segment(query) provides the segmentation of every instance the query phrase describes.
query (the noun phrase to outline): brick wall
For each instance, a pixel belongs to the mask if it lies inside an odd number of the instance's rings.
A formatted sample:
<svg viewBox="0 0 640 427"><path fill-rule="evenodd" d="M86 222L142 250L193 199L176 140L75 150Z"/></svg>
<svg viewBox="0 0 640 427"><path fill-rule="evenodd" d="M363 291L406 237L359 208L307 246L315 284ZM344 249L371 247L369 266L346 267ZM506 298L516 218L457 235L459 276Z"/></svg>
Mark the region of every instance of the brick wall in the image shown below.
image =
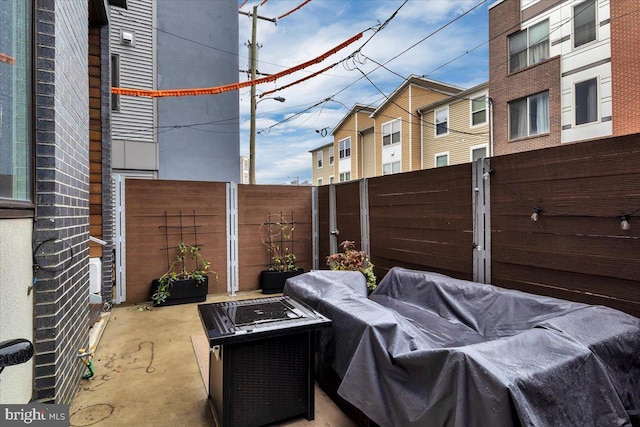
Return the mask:
<svg viewBox="0 0 640 427"><path fill-rule="evenodd" d="M640 107L637 101L640 90L640 67L638 67L638 56L636 52L640 43L640 26L637 13L638 3L631 1L614 1L610 1L611 27L611 49L613 120L613 135L623 135L640 132Z"/></svg>
<svg viewBox="0 0 640 427"><path fill-rule="evenodd" d="M560 57L555 57L511 74L508 73L508 36L520 30L520 2L516 0L506 0L489 10L489 63L490 69L489 94L493 101L494 121L494 154L498 155L549 147L559 145L561 141L561 118ZM508 102L543 91L549 89L549 105L550 133L546 134L509 141L508 134Z"/></svg>
<svg viewBox="0 0 640 427"><path fill-rule="evenodd" d="M39 0L37 4L36 143L37 216L34 238L36 245L48 239L59 239L65 242L59 252L62 263L69 255L68 246L72 249L73 256L69 265L59 271L37 270L35 290L35 399L44 402L70 403L84 366L76 359L77 350L88 345L88 292L89 170L88 165L89 145L88 138L89 116L87 74L88 62L88 11L86 2L55 2L51 0Z"/></svg>

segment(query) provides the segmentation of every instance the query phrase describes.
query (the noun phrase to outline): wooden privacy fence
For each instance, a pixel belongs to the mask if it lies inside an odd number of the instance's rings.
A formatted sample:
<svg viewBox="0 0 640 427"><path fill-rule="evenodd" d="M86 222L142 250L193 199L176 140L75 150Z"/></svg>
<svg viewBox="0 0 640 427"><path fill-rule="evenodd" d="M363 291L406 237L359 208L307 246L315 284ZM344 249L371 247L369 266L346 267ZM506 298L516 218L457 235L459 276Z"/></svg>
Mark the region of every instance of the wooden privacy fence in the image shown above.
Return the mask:
<svg viewBox="0 0 640 427"><path fill-rule="evenodd" d="M323 268L325 259L342 240L355 240L358 246L369 252L379 279L394 265L439 272L452 276L586 303L607 305L640 316L640 220L640 136L634 135L579 143L485 159L473 163L374 178L322 187L316 190L318 267ZM621 229L621 219L624 215L632 227L628 230ZM537 222L530 217L537 211Z"/></svg>
<svg viewBox="0 0 640 427"><path fill-rule="evenodd" d="M593 304L603 304L640 316L640 137L635 135L573 144L560 147L492 158L490 164L495 172L491 174L491 239L492 283L496 285ZM621 215L629 215L630 230L621 230ZM530 217L536 208L541 210L537 221L532 221Z"/></svg>
<svg viewBox="0 0 640 427"><path fill-rule="evenodd" d="M281 212L288 216L292 211L295 222L295 252L300 266L308 270L311 266L311 188L302 186L249 186L215 182L176 181L128 179L125 181L126 243L126 303L136 303L150 300L151 281L161 276L167 270L167 247L175 247L182 241L188 245L196 243L194 230L197 234L197 243L204 258L212 262L212 268L219 276L219 281L209 280L209 293L217 293L253 290L259 288L258 278L260 271L268 268L269 260L267 249L262 243L259 232L260 224L268 220L268 215ZM175 256L170 250L169 255L172 261Z"/></svg>
<svg viewBox="0 0 640 427"><path fill-rule="evenodd" d="M295 225L295 253L302 268L327 268L324 260L343 240L352 240L371 255L379 280L392 266L404 266L570 300L607 305L640 317L640 135L571 144L559 147L501 156L466 164L360 180L316 188L292 186L248 186L224 183L126 180L126 276L127 302L148 301L151 280L160 276L166 267L164 224L166 211L171 222L179 212L194 216L202 252L220 275L220 283L211 285L210 293L258 289L258 273L269 265L269 257L258 232L261 224L268 220L268 214L293 214ZM620 228L623 215L631 226L627 231ZM171 239L178 238L173 227ZM537 222L530 218L537 211Z"/></svg>

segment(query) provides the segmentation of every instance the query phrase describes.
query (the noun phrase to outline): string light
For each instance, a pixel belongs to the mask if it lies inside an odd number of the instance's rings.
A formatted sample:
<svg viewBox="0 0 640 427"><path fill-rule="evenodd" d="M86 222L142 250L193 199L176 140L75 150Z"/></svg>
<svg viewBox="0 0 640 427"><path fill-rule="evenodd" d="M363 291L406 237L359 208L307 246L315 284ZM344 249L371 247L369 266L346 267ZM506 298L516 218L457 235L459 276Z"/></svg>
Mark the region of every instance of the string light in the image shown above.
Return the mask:
<svg viewBox="0 0 640 427"><path fill-rule="evenodd" d="M535 222L537 222L540 214L542 213L542 209L538 208L534 208L534 211L531 216L531 220Z"/></svg>
<svg viewBox="0 0 640 427"><path fill-rule="evenodd" d="M631 228L631 226L629 222L629 217L626 215L623 215L619 216L621 230L626 231L630 230Z"/></svg>

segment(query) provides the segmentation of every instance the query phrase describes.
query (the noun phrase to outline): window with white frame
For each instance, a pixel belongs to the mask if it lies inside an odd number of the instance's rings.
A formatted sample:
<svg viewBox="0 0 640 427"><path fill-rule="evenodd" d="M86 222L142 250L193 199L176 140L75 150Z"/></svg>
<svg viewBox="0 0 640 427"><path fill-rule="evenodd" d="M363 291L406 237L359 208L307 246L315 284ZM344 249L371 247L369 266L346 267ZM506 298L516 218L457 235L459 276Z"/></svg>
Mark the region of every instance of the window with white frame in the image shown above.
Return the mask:
<svg viewBox="0 0 640 427"><path fill-rule="evenodd" d="M596 33L597 29L596 22L596 4L595 0L588 0L576 5L573 9L574 43L574 47L578 47L596 40Z"/></svg>
<svg viewBox="0 0 640 427"><path fill-rule="evenodd" d="M402 170L401 169L400 161L397 161L393 162L385 163L381 166L383 166L383 175L388 175L398 173Z"/></svg>
<svg viewBox="0 0 640 427"><path fill-rule="evenodd" d="M487 99L486 95L482 95L471 100L471 125L475 126L487 123Z"/></svg>
<svg viewBox="0 0 640 427"><path fill-rule="evenodd" d="M549 93L547 91L519 99L508 103L509 123L509 138L514 139L549 132Z"/></svg>
<svg viewBox="0 0 640 427"><path fill-rule="evenodd" d="M334 148L335 147L331 146L328 151L329 151L328 156L329 154L329 165L333 165L334 163Z"/></svg>
<svg viewBox="0 0 640 427"><path fill-rule="evenodd" d="M471 150L471 162L475 162L477 160L482 158L486 158L487 156L488 147L485 145L481 145L483 146L472 147Z"/></svg>
<svg viewBox="0 0 640 427"><path fill-rule="evenodd" d="M545 20L528 28L511 35L508 37L509 53L509 72L514 72L547 59L549 58L549 21Z"/></svg>
<svg viewBox="0 0 640 427"><path fill-rule="evenodd" d="M447 152L445 153L439 153L435 154L435 166L438 167L448 166L449 164L449 153Z"/></svg>
<svg viewBox="0 0 640 427"><path fill-rule="evenodd" d="M383 146L387 146L393 144L399 143L401 140L401 133L400 135L401 127L401 120L398 119L393 121L382 124L383 142Z"/></svg>
<svg viewBox="0 0 640 427"><path fill-rule="evenodd" d="M435 135L438 136L445 135L449 133L449 128L448 124L449 120L449 111L448 107L446 107L435 111L435 120L436 124Z"/></svg>
<svg viewBox="0 0 640 427"><path fill-rule="evenodd" d="M317 154L317 167L318 169L323 167L323 151L318 151Z"/></svg>
<svg viewBox="0 0 640 427"><path fill-rule="evenodd" d="M317 181L317 186L322 186L323 184L323 180L322 178L318 178Z"/></svg>
<svg viewBox="0 0 640 427"><path fill-rule="evenodd" d="M349 158L351 153L351 138L349 137L339 141L339 158L342 159Z"/></svg>
<svg viewBox="0 0 640 427"><path fill-rule="evenodd" d="M329 178L329 182L330 184L334 184L334 177L332 174Z"/></svg>
<svg viewBox="0 0 640 427"><path fill-rule="evenodd" d="M341 172L339 176L339 182L343 182L348 181L352 178L351 177L350 171L346 171L348 172Z"/></svg>
<svg viewBox="0 0 640 427"><path fill-rule="evenodd" d="M577 83L574 86L575 98L575 124L579 125L598 121L598 78L594 78L589 80Z"/></svg>

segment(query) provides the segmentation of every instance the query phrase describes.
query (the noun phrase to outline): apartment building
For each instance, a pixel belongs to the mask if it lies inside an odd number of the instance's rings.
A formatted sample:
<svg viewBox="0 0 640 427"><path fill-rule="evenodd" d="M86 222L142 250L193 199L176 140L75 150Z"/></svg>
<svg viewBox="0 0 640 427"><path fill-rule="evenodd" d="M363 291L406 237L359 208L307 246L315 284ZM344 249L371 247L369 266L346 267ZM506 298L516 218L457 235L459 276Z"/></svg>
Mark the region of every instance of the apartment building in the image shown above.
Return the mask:
<svg viewBox="0 0 640 427"><path fill-rule="evenodd" d="M462 91L459 87L416 76L412 76L407 79L374 110L371 116L374 120L373 138L374 142L374 150L375 176L422 169L421 119L416 112L418 108L447 98Z"/></svg>
<svg viewBox="0 0 640 427"><path fill-rule="evenodd" d="M311 150L313 166L312 169L312 184L318 186L335 183L335 173L334 169L335 161L335 151L333 142L329 143Z"/></svg>
<svg viewBox="0 0 640 427"><path fill-rule="evenodd" d="M238 29L237 2L229 0L208 2L169 2L149 0L128 0L126 10L111 9L110 39L111 43L112 81L113 86L147 89L177 89L220 86L238 81ZM213 96L199 96L152 98L113 95L112 102L113 172L128 176L149 178L239 182L241 178L239 143L239 95L237 90Z"/></svg>
<svg viewBox="0 0 640 427"><path fill-rule="evenodd" d="M479 158L491 156L490 137L490 123L491 113L487 82L417 109L418 114L421 119L421 169L445 166L475 161Z"/></svg>
<svg viewBox="0 0 640 427"><path fill-rule="evenodd" d="M502 0L491 5L489 11L489 43L490 67L489 91L493 100L494 116L494 147L496 155L547 147L591 139L640 132L640 110L635 101L640 90L640 75L638 71L638 56L633 53L640 44L640 24L633 12L637 11L637 2L601 0Z"/></svg>
<svg viewBox="0 0 640 427"><path fill-rule="evenodd" d="M313 162L312 168L314 186L351 180L466 162L490 155L490 115L488 89L487 83L465 90L456 86L416 76L412 76L404 82L376 108L356 104L336 126L332 134L333 142L312 150ZM334 157L332 153L337 153L337 161Z"/></svg>

